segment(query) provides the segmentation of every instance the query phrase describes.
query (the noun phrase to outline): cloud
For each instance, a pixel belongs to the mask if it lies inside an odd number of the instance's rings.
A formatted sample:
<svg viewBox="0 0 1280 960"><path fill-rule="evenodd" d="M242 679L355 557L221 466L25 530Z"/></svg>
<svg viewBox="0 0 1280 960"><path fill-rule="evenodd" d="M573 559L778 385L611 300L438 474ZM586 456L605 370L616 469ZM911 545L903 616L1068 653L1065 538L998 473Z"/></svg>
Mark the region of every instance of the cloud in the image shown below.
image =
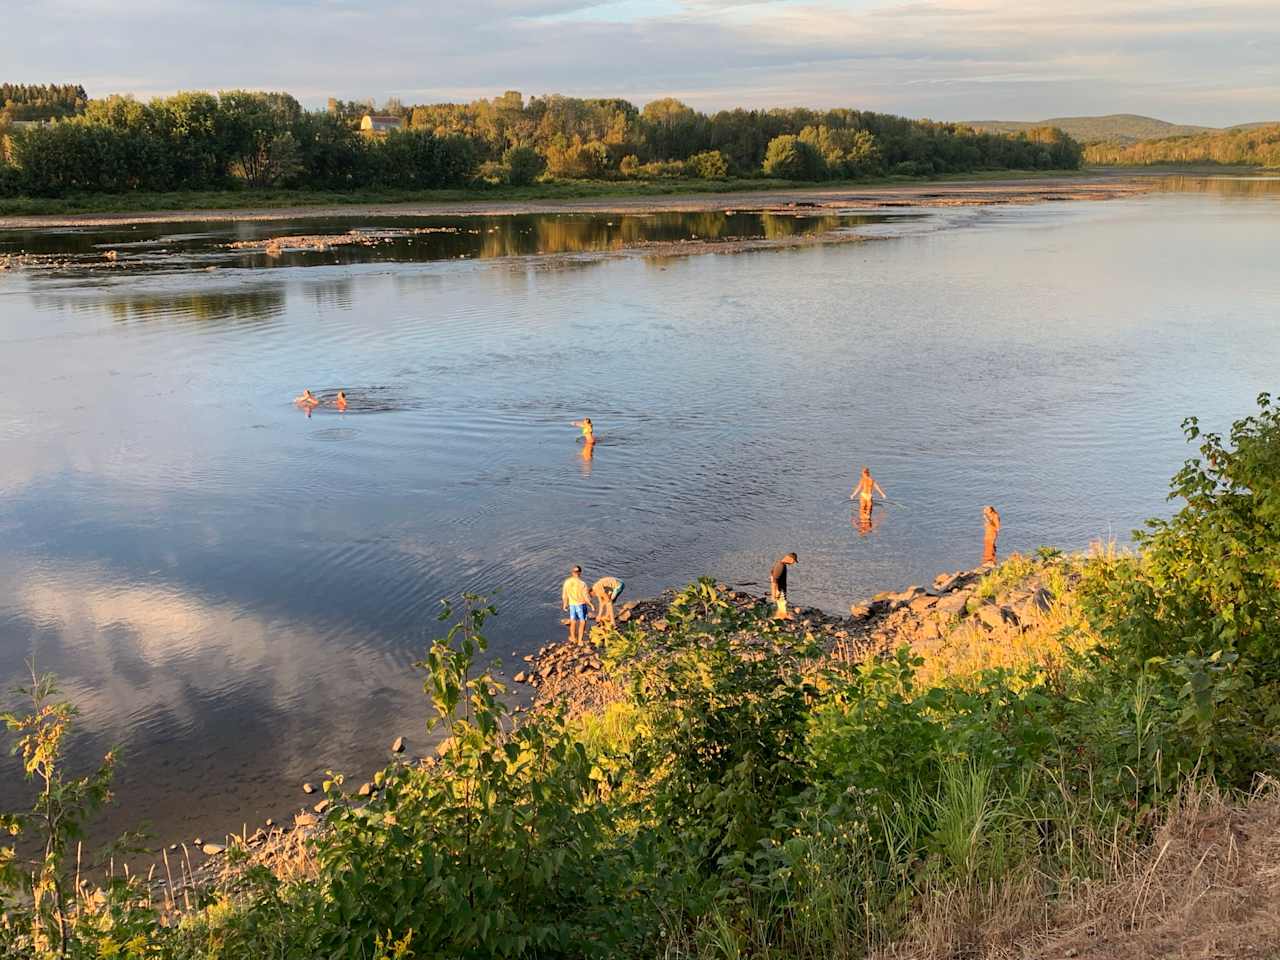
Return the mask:
<svg viewBox="0 0 1280 960"><path fill-rule="evenodd" d="M1104 110L1154 113L1176 120L1223 124L1280 115L1280 6L1271 0L1197 4L1136 0L1085 0L1069 5L1043 0L944 0L877 3L855 0L477 0L467 5L379 0L359 4L334 0L273 0L179 3L174 0L53 0L40 4L18 4L31 43L9 52L11 78L33 80L78 77L97 95L122 88L144 95L194 87L262 86L289 89L314 106L328 95L441 99L489 95L508 89L644 99L674 93L703 108L795 104L859 106L946 119L998 115L1031 117ZM1239 104L1221 92L1240 89Z"/></svg>

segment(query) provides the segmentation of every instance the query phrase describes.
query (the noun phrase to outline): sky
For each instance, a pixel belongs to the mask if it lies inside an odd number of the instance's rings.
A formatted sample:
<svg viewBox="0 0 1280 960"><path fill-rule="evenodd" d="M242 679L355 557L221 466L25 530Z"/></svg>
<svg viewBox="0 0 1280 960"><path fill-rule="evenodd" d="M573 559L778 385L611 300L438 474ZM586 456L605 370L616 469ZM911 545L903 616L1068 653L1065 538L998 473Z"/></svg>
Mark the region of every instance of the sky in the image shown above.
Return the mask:
<svg viewBox="0 0 1280 960"><path fill-rule="evenodd" d="M82 82L92 97L115 92L147 97L187 89L284 88L313 108L330 96L352 99L398 97L406 103L472 99L514 89L526 93L624 97L638 104L671 95L705 111L735 106L846 106L942 120L1026 119L1125 112L1213 126L1280 118L1280 0L770 0L252 0L4 0L7 24L23 35L4 44L0 79L16 82Z"/></svg>

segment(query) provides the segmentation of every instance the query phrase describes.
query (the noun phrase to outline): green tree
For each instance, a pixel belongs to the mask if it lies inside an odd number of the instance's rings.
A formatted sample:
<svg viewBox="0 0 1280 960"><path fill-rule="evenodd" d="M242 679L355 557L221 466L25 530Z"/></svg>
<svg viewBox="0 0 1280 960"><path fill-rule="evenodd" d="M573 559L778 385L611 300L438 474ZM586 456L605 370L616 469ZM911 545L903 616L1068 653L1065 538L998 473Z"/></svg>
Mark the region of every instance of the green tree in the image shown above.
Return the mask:
<svg viewBox="0 0 1280 960"><path fill-rule="evenodd" d="M763 164L763 170L766 175L783 179L796 180L815 180L822 179L826 173L825 165L820 154L812 145L792 135L784 135L775 138L769 143Z"/></svg>
<svg viewBox="0 0 1280 960"><path fill-rule="evenodd" d="M530 146L514 146L503 153L502 162L506 169L507 182L513 185L523 186L533 183L546 167L545 159Z"/></svg>

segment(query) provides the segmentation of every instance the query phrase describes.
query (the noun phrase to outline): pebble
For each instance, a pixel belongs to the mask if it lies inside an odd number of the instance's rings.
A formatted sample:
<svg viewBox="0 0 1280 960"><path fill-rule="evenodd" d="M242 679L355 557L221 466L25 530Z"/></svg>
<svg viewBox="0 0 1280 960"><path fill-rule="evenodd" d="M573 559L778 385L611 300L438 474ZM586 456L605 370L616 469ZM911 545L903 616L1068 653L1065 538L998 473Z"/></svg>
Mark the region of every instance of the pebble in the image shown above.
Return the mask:
<svg viewBox="0 0 1280 960"><path fill-rule="evenodd" d="M201 846L202 852L208 856L213 856L221 854L226 850L226 846L222 844L212 843L206 843Z"/></svg>
<svg viewBox="0 0 1280 960"><path fill-rule="evenodd" d="M368 797L372 795L373 787L371 783L367 782L362 784L358 791L358 796L363 797Z"/></svg>
<svg viewBox="0 0 1280 960"><path fill-rule="evenodd" d="M325 799L320 801L313 806L313 809L316 814L323 814L331 805L329 799Z"/></svg>
<svg viewBox="0 0 1280 960"><path fill-rule="evenodd" d="M516 673L513 679L515 683L525 683L529 677L525 671L521 671Z"/></svg>
<svg viewBox="0 0 1280 960"><path fill-rule="evenodd" d="M308 782L304 782L302 786L303 793L308 795L316 793L316 789L312 783Z"/></svg>
<svg viewBox="0 0 1280 960"><path fill-rule="evenodd" d="M405 748L405 740L402 736L395 739L390 748L392 753L402 753Z"/></svg>

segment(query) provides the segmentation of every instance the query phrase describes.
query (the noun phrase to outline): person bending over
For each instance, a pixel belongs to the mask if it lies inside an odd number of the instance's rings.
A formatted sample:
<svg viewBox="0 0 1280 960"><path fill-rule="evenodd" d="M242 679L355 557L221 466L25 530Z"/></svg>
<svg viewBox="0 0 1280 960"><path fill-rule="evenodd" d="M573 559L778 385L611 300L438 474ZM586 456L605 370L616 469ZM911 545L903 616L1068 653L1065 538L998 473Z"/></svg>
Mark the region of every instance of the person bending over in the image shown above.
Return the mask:
<svg viewBox="0 0 1280 960"><path fill-rule="evenodd" d="M796 563L798 559L796 553L792 552L779 559L772 567L770 577L770 597L776 604L775 619L792 619L793 615L788 611L787 600L787 581L788 567Z"/></svg>
<svg viewBox="0 0 1280 960"><path fill-rule="evenodd" d="M614 604L623 591L624 582L615 577L607 576L598 580L592 585L591 594L596 599L598 610L597 620L601 623L610 626L615 626L615 617Z"/></svg>

